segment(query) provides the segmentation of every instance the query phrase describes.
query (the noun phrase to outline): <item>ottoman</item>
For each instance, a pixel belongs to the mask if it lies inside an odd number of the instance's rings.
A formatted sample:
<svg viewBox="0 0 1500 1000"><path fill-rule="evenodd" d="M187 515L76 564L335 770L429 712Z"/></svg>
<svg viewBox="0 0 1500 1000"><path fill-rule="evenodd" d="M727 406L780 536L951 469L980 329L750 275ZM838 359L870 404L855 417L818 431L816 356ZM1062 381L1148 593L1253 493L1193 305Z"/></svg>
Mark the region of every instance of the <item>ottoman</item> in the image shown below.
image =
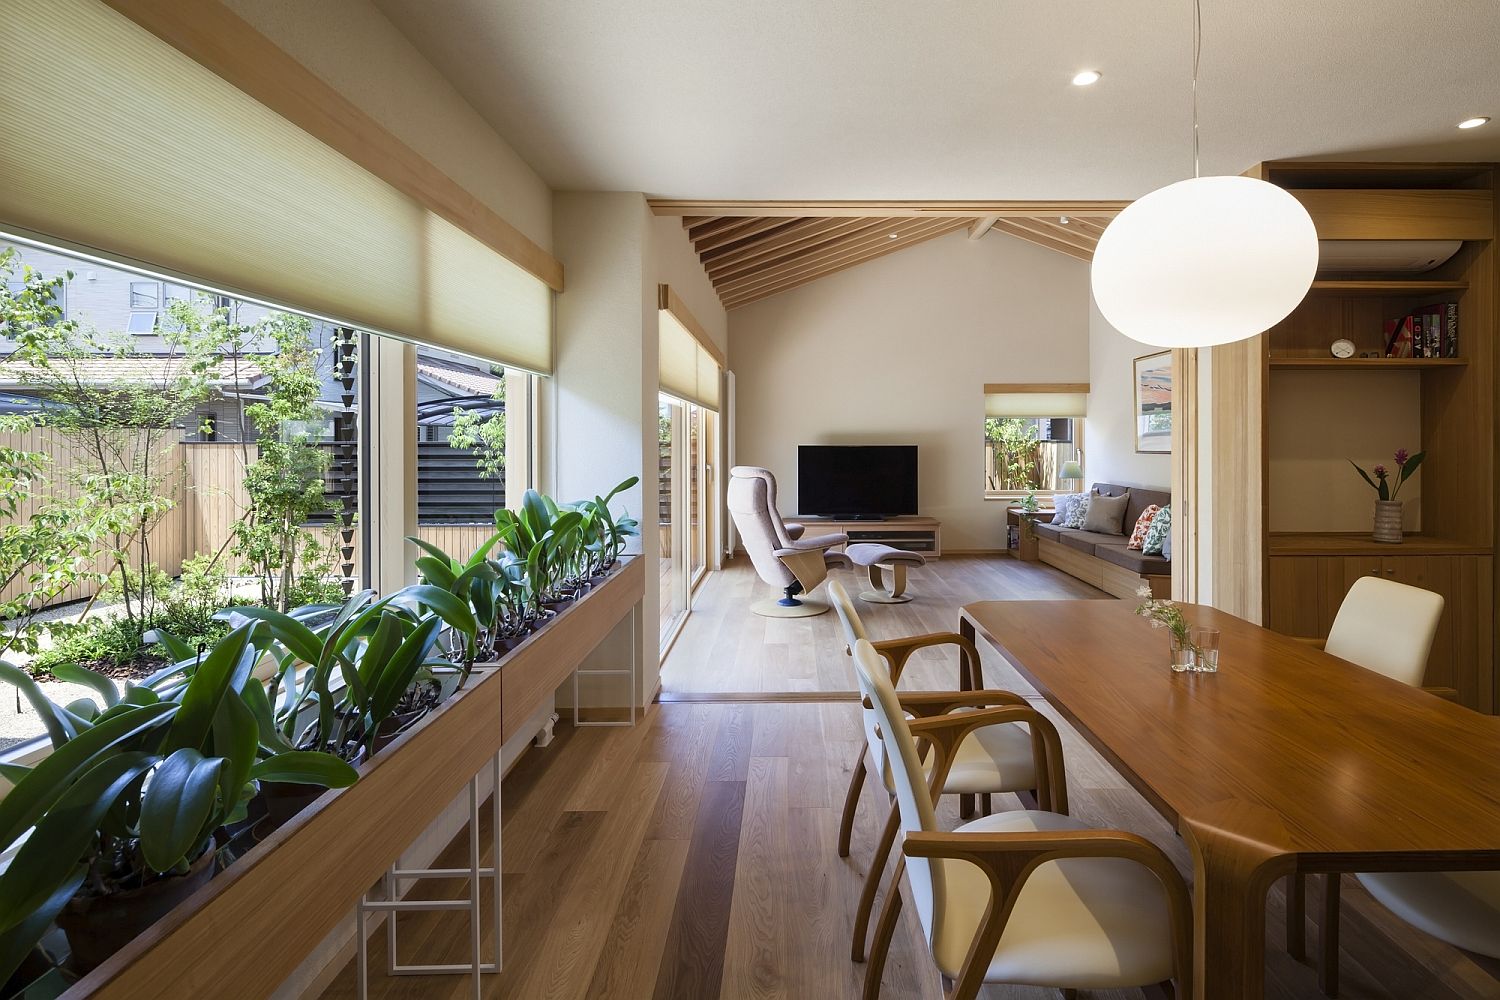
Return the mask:
<svg viewBox="0 0 1500 1000"><path fill-rule="evenodd" d="M875 543L857 543L847 545L844 553L854 565L866 567L872 589L863 592L858 595L861 600L871 603L888 604L910 602L911 596L905 593L907 567L925 565L925 558L922 554ZM888 587L883 572L889 570L892 579Z"/></svg>

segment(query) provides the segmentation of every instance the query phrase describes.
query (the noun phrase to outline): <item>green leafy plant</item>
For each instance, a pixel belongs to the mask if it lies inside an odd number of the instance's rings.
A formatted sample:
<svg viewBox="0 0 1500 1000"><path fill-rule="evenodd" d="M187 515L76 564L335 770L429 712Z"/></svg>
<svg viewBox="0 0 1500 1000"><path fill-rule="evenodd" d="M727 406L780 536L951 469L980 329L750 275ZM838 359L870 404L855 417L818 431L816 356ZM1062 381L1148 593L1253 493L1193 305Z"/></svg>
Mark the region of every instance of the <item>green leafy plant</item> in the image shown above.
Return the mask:
<svg viewBox="0 0 1500 1000"><path fill-rule="evenodd" d="M1376 490L1378 499L1382 501L1395 501L1401 488L1420 466L1425 457L1425 452L1419 452L1411 456L1405 448L1396 450L1394 457L1395 471L1394 478L1383 464L1378 464L1368 473L1350 459L1350 463L1371 488Z"/></svg>
<svg viewBox="0 0 1500 1000"><path fill-rule="evenodd" d="M496 365L492 372L499 377L490 397L502 405L497 411L484 414L455 407L452 412L453 421L448 441L451 448L473 450L477 471L482 479L500 479L504 477L507 425L504 405L506 399L504 369Z"/></svg>
<svg viewBox="0 0 1500 1000"><path fill-rule="evenodd" d="M254 701L265 692L250 674L270 638L266 627L252 621L235 629L196 662L188 678L163 686L135 685L121 691L104 675L68 664L54 668L60 678L89 686L98 695L58 707L22 669L0 661L0 678L18 688L43 720L53 751L33 767L7 766L6 775L15 785L0 803L0 851L19 846L9 867L0 876L0 981L6 980L69 901L76 896L106 896L182 875L214 845L215 831L243 819L259 780L270 778L331 787L350 785L358 775L344 762L324 753L291 754L264 751Z"/></svg>
<svg viewBox="0 0 1500 1000"><path fill-rule="evenodd" d="M1020 418L1003 418L987 417L985 421L985 440L994 457L994 465L998 474L990 484L992 490L1035 489L1038 463L1039 431L1033 421Z"/></svg>

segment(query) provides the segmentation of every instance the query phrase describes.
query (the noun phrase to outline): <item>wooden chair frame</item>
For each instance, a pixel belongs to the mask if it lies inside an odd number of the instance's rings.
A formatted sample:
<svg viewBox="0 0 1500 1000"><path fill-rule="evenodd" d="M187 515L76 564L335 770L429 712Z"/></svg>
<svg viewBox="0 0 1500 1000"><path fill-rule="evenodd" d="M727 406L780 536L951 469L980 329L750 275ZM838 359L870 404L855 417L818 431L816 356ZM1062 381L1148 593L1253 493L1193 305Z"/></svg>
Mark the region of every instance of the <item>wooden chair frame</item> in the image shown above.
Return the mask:
<svg viewBox="0 0 1500 1000"><path fill-rule="evenodd" d="M1108 830L1020 832L919 832L906 835L878 926L863 990L864 1000L878 1000L881 976L901 905L900 885L907 857L955 859L969 862L982 870L990 882L990 901L958 976L944 992L948 1000L971 1000L976 997L1020 892L1031 874L1043 863L1070 858L1119 858L1139 863L1157 877L1168 895L1173 950L1173 984L1160 984L1168 997L1191 990L1193 913L1186 885L1174 864L1158 846L1133 833ZM927 788L934 800L945 782L959 741L976 726L965 726L971 716L1005 717L1006 721L1021 721L1019 709L1010 706L940 718L921 719L910 726L913 737L921 739L936 753ZM1045 734L1038 742L1046 759L1038 758L1039 796L1045 810L1066 812L1066 782L1060 741L1054 726L1032 708L1031 713L1042 721L1032 729Z"/></svg>

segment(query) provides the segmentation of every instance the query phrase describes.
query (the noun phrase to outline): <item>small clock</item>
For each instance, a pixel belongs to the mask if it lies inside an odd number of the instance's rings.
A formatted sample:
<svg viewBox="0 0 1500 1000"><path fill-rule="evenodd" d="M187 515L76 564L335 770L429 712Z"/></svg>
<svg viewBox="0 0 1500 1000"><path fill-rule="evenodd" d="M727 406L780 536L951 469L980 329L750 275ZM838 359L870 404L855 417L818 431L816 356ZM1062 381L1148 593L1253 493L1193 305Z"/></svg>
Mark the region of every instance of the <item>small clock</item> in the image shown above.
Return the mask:
<svg viewBox="0 0 1500 1000"><path fill-rule="evenodd" d="M1332 343L1330 350L1333 356L1340 359L1346 359L1354 357L1356 351L1356 347L1354 343L1347 339L1338 339Z"/></svg>

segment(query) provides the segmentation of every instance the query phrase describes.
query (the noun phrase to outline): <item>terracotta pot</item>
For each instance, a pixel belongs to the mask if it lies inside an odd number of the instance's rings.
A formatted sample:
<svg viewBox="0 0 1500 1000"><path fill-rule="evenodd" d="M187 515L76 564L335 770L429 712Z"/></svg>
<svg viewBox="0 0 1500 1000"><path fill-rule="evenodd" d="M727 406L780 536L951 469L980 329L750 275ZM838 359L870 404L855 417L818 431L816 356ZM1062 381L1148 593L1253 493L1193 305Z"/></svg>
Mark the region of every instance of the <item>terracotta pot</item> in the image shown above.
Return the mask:
<svg viewBox="0 0 1500 1000"><path fill-rule="evenodd" d="M1400 544L1403 540L1403 532L1402 501L1384 501L1376 500L1375 505L1373 539L1378 542Z"/></svg>
<svg viewBox="0 0 1500 1000"><path fill-rule="evenodd" d="M191 865L187 874L158 879L136 889L94 897L74 897L57 916L56 923L68 937L71 953L69 967L80 975L87 974L143 932L209 881L215 873L216 853L211 848Z"/></svg>

